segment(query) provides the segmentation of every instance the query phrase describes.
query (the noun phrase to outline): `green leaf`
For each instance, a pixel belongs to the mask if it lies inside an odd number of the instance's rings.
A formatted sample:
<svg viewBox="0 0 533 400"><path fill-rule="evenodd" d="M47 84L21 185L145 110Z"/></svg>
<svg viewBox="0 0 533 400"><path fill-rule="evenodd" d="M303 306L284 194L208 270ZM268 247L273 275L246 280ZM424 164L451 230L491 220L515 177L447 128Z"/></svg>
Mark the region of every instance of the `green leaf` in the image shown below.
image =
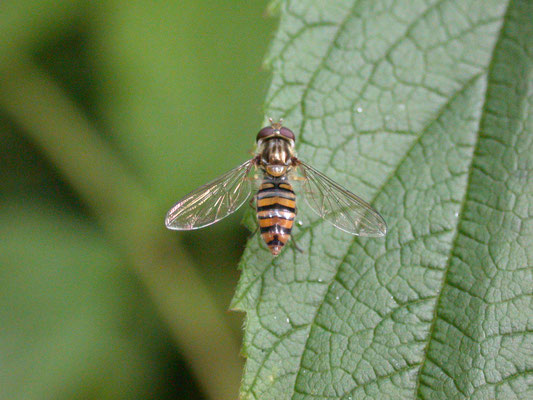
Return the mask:
<svg viewBox="0 0 533 400"><path fill-rule="evenodd" d="M267 100L267 115L283 118L297 135L299 156L374 204L388 222L389 232L384 239L354 238L317 219L300 203L303 226L293 235L305 254L288 247L278 258L272 258L257 236L250 240L241 264L243 272L232 306L247 312L244 352L247 360L241 392L243 399L524 399L533 397L533 249L533 114L531 110L533 99L532 1L469 0L391 1L290 1L280 5L281 23L268 62L273 66L273 80Z"/></svg>

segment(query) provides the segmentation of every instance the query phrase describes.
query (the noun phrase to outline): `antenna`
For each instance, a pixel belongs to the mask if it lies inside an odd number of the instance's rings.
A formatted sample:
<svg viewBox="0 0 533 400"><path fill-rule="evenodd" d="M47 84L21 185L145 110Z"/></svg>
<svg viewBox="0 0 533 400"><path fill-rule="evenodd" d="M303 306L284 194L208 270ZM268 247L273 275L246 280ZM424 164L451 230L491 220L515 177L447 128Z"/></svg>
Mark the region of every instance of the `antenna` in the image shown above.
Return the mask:
<svg viewBox="0 0 533 400"><path fill-rule="evenodd" d="M273 128L278 130L281 129L283 123L283 119L281 118L280 117L279 122L274 122L273 118L271 117L268 118L268 119L270 123Z"/></svg>

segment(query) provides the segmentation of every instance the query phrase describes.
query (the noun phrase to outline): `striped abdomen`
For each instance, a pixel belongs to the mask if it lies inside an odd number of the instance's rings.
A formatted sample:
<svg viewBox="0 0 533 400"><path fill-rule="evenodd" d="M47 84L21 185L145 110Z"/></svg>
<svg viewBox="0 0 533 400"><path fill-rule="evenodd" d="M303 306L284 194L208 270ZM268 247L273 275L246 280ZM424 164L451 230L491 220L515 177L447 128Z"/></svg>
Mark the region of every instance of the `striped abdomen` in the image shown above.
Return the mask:
<svg viewBox="0 0 533 400"><path fill-rule="evenodd" d="M283 178L273 178L269 176L265 177L257 194L257 215L262 237L273 255L278 255L283 247L290 238L292 228L296 214L295 195L290 184Z"/></svg>

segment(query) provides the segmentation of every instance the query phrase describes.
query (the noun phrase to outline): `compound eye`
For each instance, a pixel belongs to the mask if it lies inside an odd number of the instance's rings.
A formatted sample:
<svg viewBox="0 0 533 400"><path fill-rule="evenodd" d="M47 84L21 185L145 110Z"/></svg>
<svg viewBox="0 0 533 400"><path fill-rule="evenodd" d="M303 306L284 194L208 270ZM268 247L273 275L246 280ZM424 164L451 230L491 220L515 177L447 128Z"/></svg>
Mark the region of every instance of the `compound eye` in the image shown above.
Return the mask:
<svg viewBox="0 0 533 400"><path fill-rule="evenodd" d="M294 140L295 140L295 136L293 132L289 129L285 127L281 127L280 132L281 135L289 139Z"/></svg>
<svg viewBox="0 0 533 400"><path fill-rule="evenodd" d="M261 129L257 135L256 140L257 141L258 141L272 135L274 135L275 131L275 129L270 126L269 126Z"/></svg>

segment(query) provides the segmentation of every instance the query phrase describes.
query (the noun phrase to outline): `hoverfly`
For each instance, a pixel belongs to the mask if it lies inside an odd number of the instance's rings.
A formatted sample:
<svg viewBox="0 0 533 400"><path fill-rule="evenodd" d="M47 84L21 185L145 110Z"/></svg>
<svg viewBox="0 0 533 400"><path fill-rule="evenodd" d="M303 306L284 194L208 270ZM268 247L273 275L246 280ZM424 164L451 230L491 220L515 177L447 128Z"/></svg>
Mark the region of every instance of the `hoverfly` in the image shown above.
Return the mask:
<svg viewBox="0 0 533 400"><path fill-rule="evenodd" d="M339 229L354 235L376 237L385 236L387 229L386 223L379 213L364 201L315 169L297 158L295 152L295 134L282 124L282 120L275 124L270 117L271 125L261 129L257 135L257 149L254 157L209 183L191 192L173 206L166 215L165 223L167 228L175 230L192 230L211 225L239 209L251 195L253 184L260 185L254 197L256 213L261 235L273 256L277 256L290 238L297 211L296 195L292 187L299 187L302 195L312 210ZM256 172L260 172L261 176L251 174L252 169Z"/></svg>

